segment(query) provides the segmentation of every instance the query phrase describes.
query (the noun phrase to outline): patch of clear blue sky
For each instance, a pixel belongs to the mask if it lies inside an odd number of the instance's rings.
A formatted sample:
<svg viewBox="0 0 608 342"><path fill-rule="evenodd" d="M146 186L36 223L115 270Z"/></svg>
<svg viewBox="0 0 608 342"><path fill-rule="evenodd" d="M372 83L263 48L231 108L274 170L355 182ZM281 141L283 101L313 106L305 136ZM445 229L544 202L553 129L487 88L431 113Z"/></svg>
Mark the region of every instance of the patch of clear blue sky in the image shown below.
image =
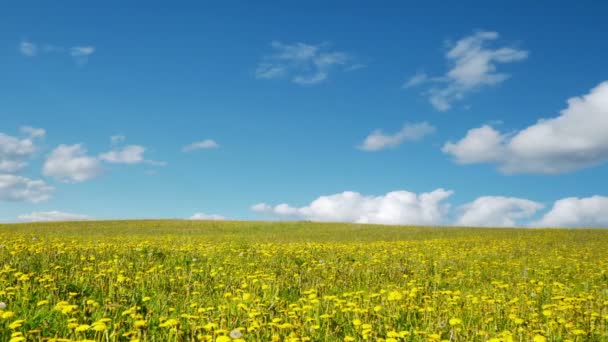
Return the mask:
<svg viewBox="0 0 608 342"><path fill-rule="evenodd" d="M500 175L492 165L456 166L440 149L445 141L460 139L469 129L494 120L502 120L501 131L520 129L541 118L556 116L569 97L582 95L607 77L608 51L604 42L608 26L608 2L548 1L470 2L337 1L275 2L231 1L206 2L126 1L82 2L16 1L4 4L0 13L0 132L16 134L20 125L30 125L48 130L40 157L59 144L83 143L92 154L107 151L111 134L125 134L129 143L147 146L147 158L169 162L154 175L146 175L147 166L109 166L104 177L77 184L63 184L49 180L57 189L51 201L37 204L1 203L0 217L10 220L25 212L53 210L81 213L101 218L122 217L185 217L199 211L241 218L257 218L248 208L259 201L304 205L318 196L349 190L375 195L398 189L421 192L442 187L456 191L449 202L459 205L482 195L514 196L549 203L562 197L607 194L606 165L560 175ZM500 32L502 43L513 44L531 53L526 61L501 66L499 71L512 74L508 81L472 94L444 114L433 109L418 89L400 89L404 81L419 70L438 76L446 71L444 42L461 38L479 29ZM270 41L289 43L331 43L332 48L351 54L367 67L353 72L330 74L328 82L302 88L285 80L258 80L252 75L261 57L271 53ZM354 148L376 127L393 133L405 122L428 121L437 127L437 133L422 141L375 153L365 153ZM27 59L18 52L18 44L23 40L64 46L95 45L96 51L85 66L77 66L71 59L52 54ZM222 148L185 154L180 151L183 145L207 138L215 139ZM35 160L24 174L34 178L41 177L41 158Z"/></svg>

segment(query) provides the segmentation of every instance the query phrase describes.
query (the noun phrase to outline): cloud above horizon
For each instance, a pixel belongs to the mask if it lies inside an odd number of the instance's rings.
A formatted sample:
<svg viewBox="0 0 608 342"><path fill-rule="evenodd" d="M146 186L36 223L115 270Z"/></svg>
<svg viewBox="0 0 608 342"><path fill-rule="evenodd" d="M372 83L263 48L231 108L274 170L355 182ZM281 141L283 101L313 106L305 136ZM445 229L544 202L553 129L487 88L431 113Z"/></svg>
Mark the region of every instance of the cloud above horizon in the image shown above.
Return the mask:
<svg viewBox="0 0 608 342"><path fill-rule="evenodd" d="M212 220L210 221L217 220L226 220L226 217L225 217L221 215L211 214L207 214L200 212L198 212L189 217L189 220Z"/></svg>
<svg viewBox="0 0 608 342"><path fill-rule="evenodd" d="M33 212L26 214L18 215L18 220L26 222L41 222L64 221L75 221L92 220L93 218L87 215L77 214L58 211L46 211L42 212Z"/></svg>
<svg viewBox="0 0 608 342"><path fill-rule="evenodd" d="M378 196L371 196L363 195L357 192L350 191L319 197L306 206L300 207L294 207L285 203L274 206L264 203L258 203L251 207L252 211L315 221L330 221L341 222L413 225L437 225L442 223L450 206L442 202L454 192L448 190L438 189L431 192L418 194L402 190L394 191Z"/></svg>
<svg viewBox="0 0 608 342"><path fill-rule="evenodd" d="M263 57L256 67L255 74L255 78L260 79L277 79L288 78L294 83L300 85L314 85L327 80L330 74L335 71L350 71L362 68L361 64L355 63L353 56L344 52L330 50L330 44L324 43L315 45L302 43L285 44L278 41L272 41L271 46L273 53Z"/></svg>
<svg viewBox="0 0 608 342"><path fill-rule="evenodd" d="M608 160L608 99L608 80L594 87L587 95L567 99L568 106L555 117L539 120L534 124L516 132L502 133L487 124L478 128L470 129L462 139L454 143L449 141L443 146L442 151L451 156L459 164L491 163L497 165L500 171L507 174L524 173L549 174L559 174L597 165Z"/></svg>
<svg viewBox="0 0 608 342"><path fill-rule="evenodd" d="M599 227L608 228L608 197L596 195L591 197L583 198L572 197L561 199L555 202L551 210L547 213L539 220L531 223L532 226L545 227L589 227L587 228Z"/></svg>
<svg viewBox="0 0 608 342"><path fill-rule="evenodd" d="M446 52L445 57L450 68L443 76L429 76L425 73L420 71L413 75L402 87L409 88L424 85L429 85L424 93L428 98L430 103L439 111L446 111L450 109L454 102L461 100L467 95L484 87L499 84L511 76L506 73L497 72L497 65L522 61L527 58L529 52L513 47L504 47L494 48L488 47L489 43L498 39L500 34L490 31L478 31L471 35L463 38L450 45L450 49Z"/></svg>
<svg viewBox="0 0 608 342"><path fill-rule="evenodd" d="M543 204L529 200L520 198L497 196L482 196L469 203L464 205L459 208L460 213L455 224L463 226L503 227L512 227L521 226L521 220L531 218L535 213L544 208Z"/></svg>
<svg viewBox="0 0 608 342"><path fill-rule="evenodd" d="M523 198L499 196L481 196L452 210L452 206L447 200L455 192L439 188L433 191L419 194L403 190L392 191L380 196L364 195L357 192L349 191L319 197L306 206L298 207L285 203L273 205L263 202L252 205L249 210L256 212L290 220L306 220L324 222L339 222L364 224L413 225L433 226L438 225L452 225L474 227L601 227L608 228L608 196L595 196L584 198L566 198L555 201L551 210L542 215L539 220L534 218L546 207L543 203Z"/></svg>

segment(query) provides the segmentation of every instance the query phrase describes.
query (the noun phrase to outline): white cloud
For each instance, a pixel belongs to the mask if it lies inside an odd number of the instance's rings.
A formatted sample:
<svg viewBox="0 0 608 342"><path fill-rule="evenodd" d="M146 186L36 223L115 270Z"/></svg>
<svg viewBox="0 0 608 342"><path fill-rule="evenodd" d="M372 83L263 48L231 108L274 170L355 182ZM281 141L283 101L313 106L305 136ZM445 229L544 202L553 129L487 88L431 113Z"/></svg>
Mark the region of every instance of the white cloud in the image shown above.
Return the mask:
<svg viewBox="0 0 608 342"><path fill-rule="evenodd" d="M519 225L519 220L528 219L538 211L545 207L540 203L525 199L511 197L493 196L484 196L476 199L472 202L459 207L460 215L456 223L457 225L466 226L508 227L514 227Z"/></svg>
<svg viewBox="0 0 608 342"><path fill-rule="evenodd" d="M104 153L99 156L99 159L109 163L137 164L145 161L144 157L145 147L138 145L128 145L121 149L117 149Z"/></svg>
<svg viewBox="0 0 608 342"><path fill-rule="evenodd" d="M20 176L5 174L0 174L0 201L23 201L34 202L34 203L48 200L54 188L48 185L43 180L34 180Z"/></svg>
<svg viewBox="0 0 608 342"><path fill-rule="evenodd" d="M24 56L31 57L36 56L36 55L38 51L37 45L33 43L28 41L22 41L19 45L19 50Z"/></svg>
<svg viewBox="0 0 608 342"><path fill-rule="evenodd" d="M65 182L80 182L94 178L101 174L101 166L97 158L86 155L86 150L81 144L69 145L62 144L53 150L46 160L43 166L43 176L52 177Z"/></svg>
<svg viewBox="0 0 608 342"><path fill-rule="evenodd" d="M115 135L110 137L112 147L112 150L99 155L99 160L109 163L120 164L137 164L144 163L157 166L164 166L168 163L161 161L149 160L145 159L144 155L146 148L140 145L129 145L122 147L118 146L127 139L124 135Z"/></svg>
<svg viewBox="0 0 608 342"><path fill-rule="evenodd" d="M469 130L465 137L456 143L448 142L443 147L443 152L453 156L458 163L496 163L503 173L533 173L556 174L593 166L608 160L608 99L608 80L595 87L586 95L569 99L567 108L561 111L559 116L542 120L518 132L504 134L487 125Z"/></svg>
<svg viewBox="0 0 608 342"><path fill-rule="evenodd" d="M527 58L529 52L511 47L491 48L487 47L488 42L497 40L499 36L497 32L480 31L458 40L445 55L450 68L445 75L438 77L429 77L425 74L418 73L403 85L407 88L426 83L432 84L426 92L432 105L439 111L445 111L451 108L452 103L463 98L469 93L483 87L498 84L509 78L509 74L497 72L497 64L503 64L521 61Z"/></svg>
<svg viewBox="0 0 608 342"><path fill-rule="evenodd" d="M27 214L18 215L18 219L22 221L33 222L39 222L62 221L77 221L88 220L93 219L89 216L80 214L69 213L58 211L48 211L44 212L34 212Z"/></svg>
<svg viewBox="0 0 608 342"><path fill-rule="evenodd" d="M354 58L347 53L336 51L328 51L328 44L311 45L303 43L285 44L274 40L271 45L275 53L265 57L259 62L255 72L255 77L259 79L276 79L289 77L293 83L304 85L313 85L325 81L333 70L340 68L344 71L350 71L362 68L361 64L353 63Z"/></svg>
<svg viewBox="0 0 608 342"><path fill-rule="evenodd" d="M183 147L182 150L184 152L189 152L197 150L206 149L212 149L219 148L220 146L217 142L211 139L201 140L203 141L194 142L192 143Z"/></svg>
<svg viewBox="0 0 608 342"><path fill-rule="evenodd" d="M20 138L1 133L0 134L0 172L14 173L24 168L28 163L24 160L32 155L36 150L35 139L43 137L46 132L42 129L34 128L26 126L21 128L21 131L28 136L24 138Z"/></svg>
<svg viewBox="0 0 608 342"><path fill-rule="evenodd" d="M449 208L443 201L452 194L451 190L438 189L431 192L418 194L406 191L395 191L379 196L368 196L355 192L350 191L317 198L308 205L303 207L293 207L287 204L280 204L274 207L264 203L259 203L251 207L253 211L271 213L277 215L305 219L315 221L326 221L385 224L410 224L433 225L442 223Z"/></svg>
<svg viewBox="0 0 608 342"><path fill-rule="evenodd" d="M504 157L505 150L504 141L508 139L490 126L485 125L481 127L469 130L464 138L456 143L448 142L443 146L442 151L453 156L456 162L463 164L477 163L482 162L497 161Z"/></svg>
<svg viewBox="0 0 608 342"><path fill-rule="evenodd" d="M422 123L405 124L400 131L393 134L384 134L380 129L375 130L369 135L365 139L359 148L366 151L376 151L391 147L395 147L406 141L414 141L419 140L435 131L435 127L426 122L420 122Z"/></svg>
<svg viewBox="0 0 608 342"><path fill-rule="evenodd" d="M207 214L199 212L197 213L196 213L189 218L191 220L225 220L226 218L224 216L212 214Z"/></svg>
<svg viewBox="0 0 608 342"><path fill-rule="evenodd" d="M555 202L551 210L547 213L538 221L531 224L531 226L542 227L599 227L608 228L608 197L595 195L597 196L582 198L573 197L561 199Z"/></svg>

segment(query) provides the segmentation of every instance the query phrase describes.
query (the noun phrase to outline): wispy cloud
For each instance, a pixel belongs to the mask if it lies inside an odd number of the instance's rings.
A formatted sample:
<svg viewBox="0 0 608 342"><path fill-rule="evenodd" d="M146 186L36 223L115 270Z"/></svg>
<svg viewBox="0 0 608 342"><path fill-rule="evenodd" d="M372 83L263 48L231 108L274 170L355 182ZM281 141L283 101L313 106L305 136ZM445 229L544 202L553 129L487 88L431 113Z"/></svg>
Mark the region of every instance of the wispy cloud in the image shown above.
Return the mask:
<svg viewBox="0 0 608 342"><path fill-rule="evenodd" d="M70 48L70 54L74 59L77 63L82 65L87 63L88 59L95 51L95 47L93 46L78 46Z"/></svg>
<svg viewBox="0 0 608 342"><path fill-rule="evenodd" d="M418 72L405 82L404 87L408 88L425 84L430 85L425 92L431 104L439 111L445 111L451 108L453 102L463 99L466 95L483 87L498 84L509 78L510 74L497 72L497 65L521 61L527 58L529 52L513 47L507 47L491 48L487 46L490 42L497 40L499 36L498 32L480 31L459 40L450 47L445 56L450 68L444 75L437 77L429 77L426 73Z"/></svg>
<svg viewBox="0 0 608 342"><path fill-rule="evenodd" d="M273 79L288 78L294 83L302 85L312 85L320 83L324 81L328 78L330 73L336 70L349 71L355 70L364 67L361 63L355 63L354 57L344 52L330 50L329 44L321 44L315 45L302 43L286 44L276 41L272 41L271 46L274 52L271 54L262 58L255 71L255 77L259 79Z"/></svg>
<svg viewBox="0 0 608 342"><path fill-rule="evenodd" d="M411 124L407 123L403 125L401 130L393 134L387 134L378 129L373 131L370 135L367 136L358 148L365 151L376 151L397 146L406 141L414 141L419 140L426 136L435 132L435 127L426 122L425 122Z"/></svg>
<svg viewBox="0 0 608 342"><path fill-rule="evenodd" d="M21 41L19 45L19 50L24 56L31 57L36 56L38 52L38 48L37 47L34 43L27 41Z"/></svg>
<svg viewBox="0 0 608 342"><path fill-rule="evenodd" d="M205 140L194 142L183 147L182 150L184 152L190 152L198 150L209 149L215 149L220 147L220 146L217 142L212 139L205 139Z"/></svg>
<svg viewBox="0 0 608 342"><path fill-rule="evenodd" d="M60 54L65 54L67 52L77 64L82 65L86 64L90 56L95 52L96 48L92 45L80 46L75 46L67 48L67 49L61 46L50 44L44 44L40 45L36 43L26 40L22 40L19 45L19 50L21 54L27 57L33 57L45 54L55 53Z"/></svg>

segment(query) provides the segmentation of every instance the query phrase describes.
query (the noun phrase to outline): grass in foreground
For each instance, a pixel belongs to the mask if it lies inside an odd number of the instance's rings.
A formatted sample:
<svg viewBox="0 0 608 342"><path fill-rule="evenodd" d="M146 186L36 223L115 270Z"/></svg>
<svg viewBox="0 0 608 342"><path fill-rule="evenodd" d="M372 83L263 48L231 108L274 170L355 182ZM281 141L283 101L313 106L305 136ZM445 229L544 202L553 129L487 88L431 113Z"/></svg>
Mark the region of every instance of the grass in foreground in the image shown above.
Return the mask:
<svg viewBox="0 0 608 342"><path fill-rule="evenodd" d="M608 230L554 230L397 227L307 223L157 221L108 221L96 222L0 225L0 341L11 341L313 341L608 341Z"/></svg>

